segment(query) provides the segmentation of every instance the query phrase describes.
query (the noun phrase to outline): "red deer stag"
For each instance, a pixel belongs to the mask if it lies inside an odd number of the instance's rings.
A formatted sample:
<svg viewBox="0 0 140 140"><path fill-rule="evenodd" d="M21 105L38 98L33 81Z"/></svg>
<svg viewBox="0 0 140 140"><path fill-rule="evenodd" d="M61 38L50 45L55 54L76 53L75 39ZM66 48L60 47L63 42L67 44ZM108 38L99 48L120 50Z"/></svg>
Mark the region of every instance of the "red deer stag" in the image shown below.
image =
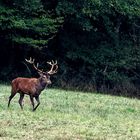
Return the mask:
<svg viewBox="0 0 140 140"><path fill-rule="evenodd" d="M56 73L57 73L58 66L57 64L57 60L56 62L52 61L53 62L47 62L50 66L51 64L51 68L50 70L45 72L42 70L38 69L38 64L37 62L37 67L34 62L36 60L31 58L29 60L25 59L28 63L32 64L34 68L38 73L41 76L38 78L23 78L19 77L15 79L12 81L12 85L11 94L9 98L8 107L10 106L10 102L12 98L17 94L15 93L19 93L20 95L19 102L21 109L23 109L22 102L25 94L29 95L30 97L31 102L33 107L33 111L35 111L39 105L40 104L39 97L39 96L44 89L47 85L51 84L50 75L52 75ZM37 104L34 108L34 98L36 99L37 103Z"/></svg>

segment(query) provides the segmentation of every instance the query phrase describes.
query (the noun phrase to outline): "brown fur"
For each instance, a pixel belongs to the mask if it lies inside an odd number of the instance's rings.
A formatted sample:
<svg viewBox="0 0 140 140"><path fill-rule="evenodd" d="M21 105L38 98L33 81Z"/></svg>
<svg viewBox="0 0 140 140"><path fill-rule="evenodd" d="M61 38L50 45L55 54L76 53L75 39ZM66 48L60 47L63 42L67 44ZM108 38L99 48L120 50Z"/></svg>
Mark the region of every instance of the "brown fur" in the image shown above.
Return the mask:
<svg viewBox="0 0 140 140"><path fill-rule="evenodd" d="M11 92L11 96L9 98L8 107L10 106L10 102L12 98L17 94L15 93L19 93L20 95L19 103L21 107L21 109L23 109L22 102L25 94L29 95L30 97L31 102L33 107L33 111L35 111L37 107L38 107L40 103L39 98L39 96L42 90L44 90L45 87L49 84L51 84L50 77L48 74L40 74L40 77L38 78L23 78L19 77L13 80L11 85L12 87ZM34 106L34 97L38 103L35 108Z"/></svg>
<svg viewBox="0 0 140 140"><path fill-rule="evenodd" d="M32 94L33 95L34 94L36 89L35 90L35 85L37 85L38 81L38 79L34 78L17 78L13 80L12 83L12 92L14 92L14 93L22 91L23 92L26 94L29 94L27 95Z"/></svg>

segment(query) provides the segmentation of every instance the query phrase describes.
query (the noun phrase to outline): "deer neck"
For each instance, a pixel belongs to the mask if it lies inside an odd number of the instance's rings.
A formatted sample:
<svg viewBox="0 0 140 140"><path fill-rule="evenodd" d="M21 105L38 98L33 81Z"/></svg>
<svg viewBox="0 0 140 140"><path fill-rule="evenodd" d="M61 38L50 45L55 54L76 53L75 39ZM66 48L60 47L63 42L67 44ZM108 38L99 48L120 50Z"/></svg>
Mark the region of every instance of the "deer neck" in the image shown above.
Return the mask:
<svg viewBox="0 0 140 140"><path fill-rule="evenodd" d="M43 80L41 79L43 78L38 78L39 87L37 87L41 90L42 90L47 86L47 82Z"/></svg>

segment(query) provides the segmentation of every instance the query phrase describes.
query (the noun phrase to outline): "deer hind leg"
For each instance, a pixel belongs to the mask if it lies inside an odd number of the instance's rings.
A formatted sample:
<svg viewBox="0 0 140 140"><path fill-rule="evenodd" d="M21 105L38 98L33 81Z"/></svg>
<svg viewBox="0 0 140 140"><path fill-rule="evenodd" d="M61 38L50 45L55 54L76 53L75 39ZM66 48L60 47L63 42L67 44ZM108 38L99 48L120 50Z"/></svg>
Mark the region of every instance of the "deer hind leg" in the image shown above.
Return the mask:
<svg viewBox="0 0 140 140"><path fill-rule="evenodd" d="M16 94L16 92L11 91L11 95L9 96L8 107L10 106L10 103L12 99Z"/></svg>
<svg viewBox="0 0 140 140"><path fill-rule="evenodd" d="M19 103L21 108L22 110L23 108L22 102L24 97L24 93L20 93Z"/></svg>
<svg viewBox="0 0 140 140"><path fill-rule="evenodd" d="M34 112L40 104L39 96L35 96L35 98L38 104L36 106L33 110Z"/></svg>

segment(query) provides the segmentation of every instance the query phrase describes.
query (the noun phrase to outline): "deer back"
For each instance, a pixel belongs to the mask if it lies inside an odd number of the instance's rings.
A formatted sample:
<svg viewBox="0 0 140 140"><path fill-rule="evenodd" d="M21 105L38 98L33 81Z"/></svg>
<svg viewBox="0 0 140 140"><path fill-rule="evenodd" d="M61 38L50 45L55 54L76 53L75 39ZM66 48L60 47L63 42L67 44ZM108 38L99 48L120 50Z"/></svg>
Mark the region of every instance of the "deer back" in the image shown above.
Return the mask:
<svg viewBox="0 0 140 140"><path fill-rule="evenodd" d="M15 79L12 81L12 91L15 92L21 92L29 94L37 92L36 91L36 86L38 83L38 79L36 78L23 78L19 77Z"/></svg>

